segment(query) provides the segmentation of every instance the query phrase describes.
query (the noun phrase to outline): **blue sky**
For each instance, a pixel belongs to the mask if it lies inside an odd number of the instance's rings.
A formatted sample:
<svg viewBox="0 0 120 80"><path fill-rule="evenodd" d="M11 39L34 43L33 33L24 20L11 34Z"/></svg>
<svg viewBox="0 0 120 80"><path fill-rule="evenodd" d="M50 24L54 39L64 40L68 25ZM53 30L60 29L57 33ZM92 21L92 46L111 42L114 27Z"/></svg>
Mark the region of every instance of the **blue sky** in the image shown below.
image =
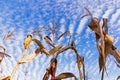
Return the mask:
<svg viewBox="0 0 120 80"><path fill-rule="evenodd" d="M109 34L115 38L114 43L115 46L116 44L118 50L120 50L120 36L119 38L120 32L120 6L119 8L120 1L118 0L83 0L85 1L79 0L45 0L0 0L0 45L5 46L7 50L7 53L11 55L13 57L9 58L5 58L1 65L3 72L0 76L5 76L10 75L23 50L23 42L27 34L30 33L32 28L35 29L44 25L46 26L51 25L51 21L54 19L56 24L61 24L61 27L59 27L60 31L63 32L69 29L72 34L72 40L74 40L76 44L76 48L78 49L79 54L85 57L85 60L86 70L90 79L88 80L100 80L100 76L98 66L98 52L95 43L95 37L94 32L91 31L87 26L89 22L89 17L82 18L84 19L79 18L87 12L83 9L87 6L92 13L94 17L98 17L100 20L102 26L102 18L106 17L107 19L108 17L108 22ZM42 78L44 74L46 69L49 65L50 60L53 56L47 57L46 55L40 54L34 60L30 62L23 65L20 65L19 69L14 78L14 80L15 80L18 76L20 80L24 80L24 77L28 80L43 80L40 78ZM79 77L75 59L75 56L72 51L69 50L64 53L58 56L58 64L57 71L56 75L61 73L64 72L72 72L78 77ZM110 58L107 58L107 71L109 76L107 77L105 73L105 80L115 80L118 75L120 75L120 69L116 66L114 62L114 59L111 55ZM17 41L12 40L8 40L4 41L2 39L3 35L10 31L14 30L15 28L16 32L15 33L12 37L17 39ZM57 44L65 44L66 37L64 37L59 41L58 40ZM45 42L44 40L39 38L40 37L35 37L38 39L49 49L49 47ZM33 43L32 42L30 52L34 50L37 46ZM41 31L42 35L46 35L45 31ZM24 73L27 69L28 73L25 77ZM79 35L74 35L77 33Z"/></svg>

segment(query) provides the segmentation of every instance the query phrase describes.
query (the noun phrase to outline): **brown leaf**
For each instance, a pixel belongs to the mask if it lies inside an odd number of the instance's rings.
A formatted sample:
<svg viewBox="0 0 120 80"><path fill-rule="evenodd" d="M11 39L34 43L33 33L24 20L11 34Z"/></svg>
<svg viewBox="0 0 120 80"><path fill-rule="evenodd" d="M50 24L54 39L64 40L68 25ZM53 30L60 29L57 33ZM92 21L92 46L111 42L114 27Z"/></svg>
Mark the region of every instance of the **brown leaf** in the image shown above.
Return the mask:
<svg viewBox="0 0 120 80"><path fill-rule="evenodd" d="M85 9L88 13L82 16L81 18L84 18L86 16L91 16L92 18L92 14L87 7L84 7Z"/></svg>
<svg viewBox="0 0 120 80"><path fill-rule="evenodd" d="M4 51L5 53L5 49L6 50L4 46L0 46L0 49L1 47Z"/></svg>
<svg viewBox="0 0 120 80"><path fill-rule="evenodd" d="M44 75L44 76L42 80L48 80L49 78L49 74L47 70L45 74Z"/></svg>
<svg viewBox="0 0 120 80"><path fill-rule="evenodd" d="M107 18L103 18L103 23L102 28L104 33L107 34L108 34L108 19Z"/></svg>
<svg viewBox="0 0 120 80"><path fill-rule="evenodd" d="M36 49L36 50L26 57L18 62L18 64L21 64L29 62L35 58L39 53L40 51L41 53L41 49L39 48Z"/></svg>
<svg viewBox="0 0 120 80"><path fill-rule="evenodd" d="M34 41L40 48L44 48L41 42L38 40L34 38L31 40Z"/></svg>
<svg viewBox="0 0 120 80"><path fill-rule="evenodd" d="M10 76L6 76L8 77L0 77L0 80L10 80Z"/></svg>
<svg viewBox="0 0 120 80"><path fill-rule="evenodd" d="M11 56L3 52L0 52L0 56L2 57L6 56L4 57L11 57Z"/></svg>
<svg viewBox="0 0 120 80"><path fill-rule="evenodd" d="M56 52L63 47L62 46L61 44L60 46L56 46L56 47L49 51L50 55L54 54Z"/></svg>
<svg viewBox="0 0 120 80"><path fill-rule="evenodd" d="M47 43L53 47L55 47L53 42L49 36L44 36L44 39L46 42Z"/></svg>
<svg viewBox="0 0 120 80"><path fill-rule="evenodd" d="M78 80L76 76L72 73L66 72L67 73L62 73L57 76L53 79L51 80L59 80L63 79L70 78L74 77L75 80Z"/></svg>
<svg viewBox="0 0 120 80"><path fill-rule="evenodd" d="M57 39L58 40L64 35L68 32L66 31L60 35Z"/></svg>
<svg viewBox="0 0 120 80"><path fill-rule="evenodd" d="M120 64L120 53L116 48L115 50L111 50L111 55L113 55L117 62Z"/></svg>

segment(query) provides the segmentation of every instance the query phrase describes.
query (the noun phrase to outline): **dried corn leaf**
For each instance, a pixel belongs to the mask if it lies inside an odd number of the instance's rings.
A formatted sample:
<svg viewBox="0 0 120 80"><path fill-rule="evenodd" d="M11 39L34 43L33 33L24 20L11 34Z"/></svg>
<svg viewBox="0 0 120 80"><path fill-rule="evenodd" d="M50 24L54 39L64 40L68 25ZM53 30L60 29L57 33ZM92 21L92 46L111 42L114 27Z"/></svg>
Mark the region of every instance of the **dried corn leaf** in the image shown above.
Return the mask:
<svg viewBox="0 0 120 80"><path fill-rule="evenodd" d="M0 56L2 57L6 56L4 57L11 57L11 56L3 52L0 52Z"/></svg>
<svg viewBox="0 0 120 80"><path fill-rule="evenodd" d="M60 35L57 39L58 40L64 35L68 32L66 31Z"/></svg>
<svg viewBox="0 0 120 80"><path fill-rule="evenodd" d="M57 65L57 59L56 58L52 58L51 60L51 64L50 65L46 70L46 72L42 80L48 80L50 74L51 75L53 79L55 76Z"/></svg>
<svg viewBox="0 0 120 80"><path fill-rule="evenodd" d="M84 15L80 18L84 18L86 16L90 16L90 14L86 14Z"/></svg>
<svg viewBox="0 0 120 80"><path fill-rule="evenodd" d="M46 72L42 80L48 80L49 79L49 75L48 72Z"/></svg>
<svg viewBox="0 0 120 80"><path fill-rule="evenodd" d="M101 80L104 80L104 72L105 68L103 68L102 73Z"/></svg>
<svg viewBox="0 0 120 80"><path fill-rule="evenodd" d="M120 78L120 76L118 76L116 80L119 80Z"/></svg>
<svg viewBox="0 0 120 80"><path fill-rule="evenodd" d="M40 48L44 48L41 42L38 40L34 38L31 40L34 41Z"/></svg>
<svg viewBox="0 0 120 80"><path fill-rule="evenodd" d="M83 62L83 61L82 57L77 54L76 56L77 58L77 64L79 72L80 80L82 80L82 73L80 69Z"/></svg>
<svg viewBox="0 0 120 80"><path fill-rule="evenodd" d="M108 19L107 18L103 18L103 26L102 24L103 32L106 34L108 34L108 24L107 26L108 21L107 23Z"/></svg>
<svg viewBox="0 0 120 80"><path fill-rule="evenodd" d="M103 71L104 67L103 60L101 56L99 56L99 69L100 73L102 69Z"/></svg>
<svg viewBox="0 0 120 80"><path fill-rule="evenodd" d="M78 80L76 76L72 73L66 72L67 73L62 73L57 76L53 79L51 80L59 80L63 79L70 78L74 77L75 80Z"/></svg>
<svg viewBox="0 0 120 80"><path fill-rule="evenodd" d="M60 51L59 49L59 53L61 53L69 49L73 49L72 48L71 46L67 46L63 47Z"/></svg>
<svg viewBox="0 0 120 80"><path fill-rule="evenodd" d="M26 63L34 59L39 53L40 51L41 53L41 48L37 48L36 50L26 57L18 62L20 64Z"/></svg>
<svg viewBox="0 0 120 80"><path fill-rule="evenodd" d="M1 47L4 51L5 53L5 49L6 50L4 46L0 46L0 49Z"/></svg>
<svg viewBox="0 0 120 80"><path fill-rule="evenodd" d="M46 42L47 43L53 47L55 47L53 42L49 36L44 36L44 39Z"/></svg>
<svg viewBox="0 0 120 80"><path fill-rule="evenodd" d="M85 9L92 18L92 14L87 7L84 7Z"/></svg>
<svg viewBox="0 0 120 80"><path fill-rule="evenodd" d="M8 77L0 77L0 80L10 80L10 76L6 76Z"/></svg>
<svg viewBox="0 0 120 80"><path fill-rule="evenodd" d="M60 49L62 48L62 45L58 46L56 46L56 47L49 51L49 55L51 55L55 53Z"/></svg>
<svg viewBox="0 0 120 80"><path fill-rule="evenodd" d="M103 59L103 63L105 67L106 62L105 51L105 41L104 43L105 39L104 41L104 35L101 27L98 28L100 28L100 32L102 43L101 44L102 50L101 51L101 55Z"/></svg>
<svg viewBox="0 0 120 80"><path fill-rule="evenodd" d="M58 54L59 54L69 49L72 49L76 54L77 50L72 46L67 46L63 47L62 49L60 49Z"/></svg>
<svg viewBox="0 0 120 80"><path fill-rule="evenodd" d="M85 9L88 13L82 16L81 18L84 18L86 16L91 16L92 18L92 14L87 7L84 7Z"/></svg>
<svg viewBox="0 0 120 80"><path fill-rule="evenodd" d="M49 51L46 50L48 49L42 48L38 47L40 48L38 48L33 52L22 60L18 62L20 63L19 64L27 63L28 62L34 59L39 53L39 52L43 52L45 54L50 56L51 55L58 51L62 46L56 46L56 47Z"/></svg>
<svg viewBox="0 0 120 80"><path fill-rule="evenodd" d="M111 50L111 55L113 55L118 63L120 64L120 53L116 48L115 50Z"/></svg>

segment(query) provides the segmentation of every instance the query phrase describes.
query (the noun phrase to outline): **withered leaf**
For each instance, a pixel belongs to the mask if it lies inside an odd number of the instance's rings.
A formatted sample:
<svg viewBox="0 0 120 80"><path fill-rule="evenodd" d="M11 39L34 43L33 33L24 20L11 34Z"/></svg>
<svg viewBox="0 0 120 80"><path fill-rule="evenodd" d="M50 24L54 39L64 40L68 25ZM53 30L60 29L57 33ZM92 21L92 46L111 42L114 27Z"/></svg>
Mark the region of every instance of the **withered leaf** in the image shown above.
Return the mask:
<svg viewBox="0 0 120 80"><path fill-rule="evenodd" d="M6 76L8 77L0 77L0 80L10 80L10 76Z"/></svg>
<svg viewBox="0 0 120 80"><path fill-rule="evenodd" d="M103 18L103 23L102 28L104 33L107 34L108 34L108 26L107 22L108 24L108 19L107 18Z"/></svg>
<svg viewBox="0 0 120 80"><path fill-rule="evenodd" d="M53 79L51 80L59 80L63 79L70 78L74 77L75 80L78 80L76 76L72 73L68 72L64 73L62 73L57 76Z"/></svg>
<svg viewBox="0 0 120 80"><path fill-rule="evenodd" d="M57 46L51 50L49 52L50 55L54 54L56 52L64 46L61 45L59 46Z"/></svg>
<svg viewBox="0 0 120 80"><path fill-rule="evenodd" d="M60 35L57 39L58 40L64 35L68 32L66 31Z"/></svg>
<svg viewBox="0 0 120 80"><path fill-rule="evenodd" d="M0 56L2 57L6 56L4 57L12 57L6 53L2 52L0 52Z"/></svg>
<svg viewBox="0 0 120 80"><path fill-rule="evenodd" d="M55 47L53 42L49 36L44 36L44 39L46 42L47 43L53 47Z"/></svg>

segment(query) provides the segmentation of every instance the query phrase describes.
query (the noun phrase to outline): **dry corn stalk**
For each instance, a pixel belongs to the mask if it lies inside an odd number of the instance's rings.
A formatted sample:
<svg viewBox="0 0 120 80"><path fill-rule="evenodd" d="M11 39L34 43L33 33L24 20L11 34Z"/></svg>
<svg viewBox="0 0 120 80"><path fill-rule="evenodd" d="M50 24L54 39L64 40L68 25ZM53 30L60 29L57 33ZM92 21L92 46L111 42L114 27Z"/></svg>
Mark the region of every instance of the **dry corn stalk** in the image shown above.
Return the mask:
<svg viewBox="0 0 120 80"><path fill-rule="evenodd" d="M85 71L84 58L83 57L78 55L77 49L75 48L75 44L72 40L71 46L66 46L60 49L57 54L56 57L56 59L58 55L63 52L69 49L73 50L75 52L76 56L77 64L79 72L80 78L80 80L82 80L82 73L80 69L82 64L83 70L83 75L84 73L83 77L84 75L84 80L85 80Z"/></svg>
<svg viewBox="0 0 120 80"><path fill-rule="evenodd" d="M57 52L62 46L57 46L49 51L46 48L43 48L42 44L41 47L38 47L35 51L20 61L19 61L19 64L26 63L32 60L41 52L49 56L52 55ZM40 43L40 42L39 42ZM39 45L40 45L40 44Z"/></svg>
<svg viewBox="0 0 120 80"><path fill-rule="evenodd" d="M12 80L20 64L19 63L22 59L26 51L26 48L22 53L19 60L13 70L10 77L10 80Z"/></svg>
<svg viewBox="0 0 120 80"><path fill-rule="evenodd" d="M51 75L51 79L54 79L55 77L56 70L57 66L57 59L56 58L52 58L51 60L51 64L50 65L46 70L46 72L43 78L43 80L48 80L49 79L49 75Z"/></svg>
<svg viewBox="0 0 120 80"><path fill-rule="evenodd" d="M66 72L67 73L62 73L57 76L51 80L59 80L63 79L70 78L74 77L74 80L78 80L76 76L72 73Z"/></svg>
<svg viewBox="0 0 120 80"><path fill-rule="evenodd" d="M105 33L108 33L107 23L107 19L105 17L103 20L103 25L101 28L100 24L100 20L99 22L98 18L94 17L92 17L91 12L86 8L85 8L91 16L91 21L88 26L89 26L89 28L95 32L96 36L96 43L98 48L99 54L100 52L100 57L99 58L101 57L102 61L101 63L99 59L99 66L101 67L99 68L103 68L99 70L102 70L102 76L101 80L103 80L104 75L104 71L106 62L105 47L106 47L105 42L105 36L106 38ZM99 46L99 40L100 38L102 42L100 43L101 47L99 48L98 44Z"/></svg>

